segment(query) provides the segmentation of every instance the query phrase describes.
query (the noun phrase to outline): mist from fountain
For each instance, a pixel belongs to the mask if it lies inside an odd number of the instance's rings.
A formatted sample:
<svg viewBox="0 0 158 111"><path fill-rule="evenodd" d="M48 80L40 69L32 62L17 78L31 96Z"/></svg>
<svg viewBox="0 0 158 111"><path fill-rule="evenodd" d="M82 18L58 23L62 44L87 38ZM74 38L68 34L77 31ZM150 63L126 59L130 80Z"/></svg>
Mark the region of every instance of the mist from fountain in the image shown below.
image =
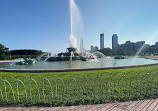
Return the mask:
<svg viewBox="0 0 158 111"><path fill-rule="evenodd" d="M82 20L81 17L82 19L79 9L74 0L70 0L70 5L69 3L70 7L70 15L71 29L71 33L69 38L70 46L70 47L78 49L77 48L77 38L75 37L80 29L78 27L82 24Z"/></svg>

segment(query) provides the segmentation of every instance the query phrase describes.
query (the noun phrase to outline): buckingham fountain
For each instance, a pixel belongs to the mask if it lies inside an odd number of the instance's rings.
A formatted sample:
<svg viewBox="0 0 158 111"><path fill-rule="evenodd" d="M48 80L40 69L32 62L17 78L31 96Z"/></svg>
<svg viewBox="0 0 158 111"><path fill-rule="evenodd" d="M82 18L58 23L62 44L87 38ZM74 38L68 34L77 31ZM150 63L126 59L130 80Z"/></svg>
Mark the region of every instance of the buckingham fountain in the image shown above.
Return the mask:
<svg viewBox="0 0 158 111"><path fill-rule="evenodd" d="M71 47L66 49L68 50L65 52L58 53L58 55L56 56L49 56L44 60L47 61L69 61L80 60L84 60L84 57L79 53L78 53L76 48Z"/></svg>
<svg viewBox="0 0 158 111"><path fill-rule="evenodd" d="M35 59L38 60L35 65L35 61L30 59L20 59L16 65L15 62L11 63L2 63L0 64L0 68L11 69L53 69L61 69L80 68L96 68L116 66L138 65L153 63L157 62L155 61L157 60L152 60L148 59L140 58L129 57L128 59L121 59L117 60L113 57L105 57L105 55L98 51L92 53L84 51L83 50L79 51L77 45L77 38L75 37L81 37L76 34L77 33L79 33L82 29L78 26L83 23L82 22L81 15L79 10L74 0L70 0L70 13L71 29L71 33L69 37L70 46L68 48L67 47L65 52L58 53L58 54L53 56L49 53L45 53ZM43 60L46 61L55 61L53 62L43 62ZM58 62L61 61L63 62ZM74 62L69 62L72 61ZM82 62L85 61L87 62ZM34 65L30 65L31 64L32 64Z"/></svg>
<svg viewBox="0 0 158 111"><path fill-rule="evenodd" d="M57 56L52 56L48 55L45 60L46 61L70 61L79 60L86 61L88 59L93 59L95 60L97 56L93 54L95 54L98 52L91 54L92 53L79 52L78 48L77 47L77 38L75 36L76 30L79 24L80 25L82 22L81 15L79 10L75 2L73 1L75 0L70 0L70 17L71 29L71 33L69 37L70 47L66 49L66 52L62 52L57 54ZM99 54L103 57L105 57L102 53L101 55L99 51L98 54Z"/></svg>

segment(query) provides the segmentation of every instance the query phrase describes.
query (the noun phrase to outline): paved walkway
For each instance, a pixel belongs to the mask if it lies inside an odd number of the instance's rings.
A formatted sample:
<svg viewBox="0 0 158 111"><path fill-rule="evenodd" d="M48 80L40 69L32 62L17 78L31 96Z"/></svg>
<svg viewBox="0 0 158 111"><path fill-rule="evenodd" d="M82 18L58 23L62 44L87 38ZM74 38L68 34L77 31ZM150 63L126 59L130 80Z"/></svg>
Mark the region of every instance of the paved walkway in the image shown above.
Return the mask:
<svg viewBox="0 0 158 111"><path fill-rule="evenodd" d="M118 103L117 102L113 103L106 104L90 105L85 105L73 106L53 107L0 107L0 111L158 111L158 99L150 99L150 100L134 101Z"/></svg>

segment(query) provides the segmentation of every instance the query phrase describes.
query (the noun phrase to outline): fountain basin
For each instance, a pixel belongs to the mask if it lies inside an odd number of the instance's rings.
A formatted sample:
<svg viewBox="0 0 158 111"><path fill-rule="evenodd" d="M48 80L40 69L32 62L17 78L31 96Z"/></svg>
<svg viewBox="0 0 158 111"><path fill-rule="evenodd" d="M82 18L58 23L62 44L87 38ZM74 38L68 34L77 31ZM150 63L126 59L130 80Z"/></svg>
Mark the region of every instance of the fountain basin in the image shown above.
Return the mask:
<svg viewBox="0 0 158 111"><path fill-rule="evenodd" d="M114 58L99 58L98 60L101 62L88 62L88 60L83 62L84 61L75 61L69 62L71 61L67 61L59 62L61 61L55 62L48 62L38 61L36 64L32 65L14 65L14 64L10 62L11 63L1 63L0 66L1 70L0 71L18 72L57 72L74 71L81 71L96 70L100 70L117 69L129 68L142 67L147 66L158 65L158 61L156 60L147 59L143 58L135 58L121 59L117 60Z"/></svg>
<svg viewBox="0 0 158 111"><path fill-rule="evenodd" d="M141 65L137 65L123 66L119 66L109 67L105 67L91 68L72 68L68 69L70 68L66 69L10 69L0 68L0 72L17 72L26 73L24 72L29 73L39 73L54 72L66 72L81 71L85 71L100 70L105 70L116 69L120 69L133 68L142 67L151 66L158 65L158 61L157 63L145 64Z"/></svg>

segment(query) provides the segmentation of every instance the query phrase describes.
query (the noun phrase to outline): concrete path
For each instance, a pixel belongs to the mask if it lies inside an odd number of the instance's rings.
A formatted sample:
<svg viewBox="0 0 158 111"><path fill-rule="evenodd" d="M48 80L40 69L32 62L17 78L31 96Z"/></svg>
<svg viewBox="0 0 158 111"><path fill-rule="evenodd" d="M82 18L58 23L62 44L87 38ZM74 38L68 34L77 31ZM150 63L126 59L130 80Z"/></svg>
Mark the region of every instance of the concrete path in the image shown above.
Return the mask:
<svg viewBox="0 0 158 111"><path fill-rule="evenodd" d="M89 105L70 106L56 107L0 107L0 111L158 111L158 99L148 99L150 100L134 101L126 102L118 103L118 102L106 104Z"/></svg>

